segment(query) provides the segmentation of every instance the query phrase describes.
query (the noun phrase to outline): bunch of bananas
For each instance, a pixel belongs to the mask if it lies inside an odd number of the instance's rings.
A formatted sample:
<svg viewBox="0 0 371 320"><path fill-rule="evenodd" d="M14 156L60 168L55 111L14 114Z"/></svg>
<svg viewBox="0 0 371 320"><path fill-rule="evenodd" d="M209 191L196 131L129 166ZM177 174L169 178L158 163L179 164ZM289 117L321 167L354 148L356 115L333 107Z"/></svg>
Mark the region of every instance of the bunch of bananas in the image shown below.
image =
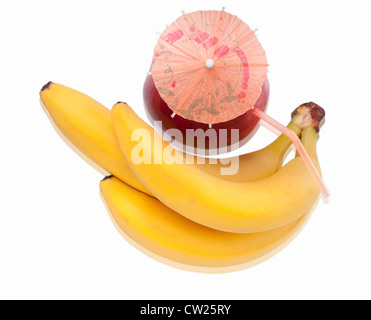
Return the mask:
<svg viewBox="0 0 371 320"><path fill-rule="evenodd" d="M283 134L262 150L239 156L239 172L234 175L221 175L222 162L201 164L197 161L185 165L184 154L174 149L165 141L161 140L163 145L161 149L151 148L151 144L142 144L143 152L150 154L152 159L161 159L150 164L137 163L131 158L131 153L137 142L132 141L132 132L137 129L143 129L150 133L153 142L157 134L150 126L137 116L126 103L118 102L111 111L87 95L62 85L50 82L40 92L41 104L58 133L82 157L104 174L105 178L100 183L101 195L115 226L128 241L143 252L160 261L184 269L202 272L227 272L248 267L266 259L280 250L300 232L318 201L320 190L299 154L284 165L284 161L291 148L291 140ZM296 108L287 127L298 136L315 166L320 173L316 150L319 127L325 114L322 108L311 101Z"/></svg>

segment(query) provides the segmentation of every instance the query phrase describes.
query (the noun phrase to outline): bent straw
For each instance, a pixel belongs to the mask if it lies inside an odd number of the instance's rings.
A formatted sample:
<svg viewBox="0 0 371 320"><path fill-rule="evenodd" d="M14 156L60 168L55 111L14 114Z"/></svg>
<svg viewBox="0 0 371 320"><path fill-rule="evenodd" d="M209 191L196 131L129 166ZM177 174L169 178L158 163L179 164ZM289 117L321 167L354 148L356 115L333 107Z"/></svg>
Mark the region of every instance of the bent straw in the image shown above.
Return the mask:
<svg viewBox="0 0 371 320"><path fill-rule="evenodd" d="M290 139L302 158L308 169L317 183L320 189L321 193L324 198L328 198L330 194L327 188L324 183L322 178L313 163L302 144L301 141L295 133L259 109L253 107L252 112L257 116L290 138Z"/></svg>

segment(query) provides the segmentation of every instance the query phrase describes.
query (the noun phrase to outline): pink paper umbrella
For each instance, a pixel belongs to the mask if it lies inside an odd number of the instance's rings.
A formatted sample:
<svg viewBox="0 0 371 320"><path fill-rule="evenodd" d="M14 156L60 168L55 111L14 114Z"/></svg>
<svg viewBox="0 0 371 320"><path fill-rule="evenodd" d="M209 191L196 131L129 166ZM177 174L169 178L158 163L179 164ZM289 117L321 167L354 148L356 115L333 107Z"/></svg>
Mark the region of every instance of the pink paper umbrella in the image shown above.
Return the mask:
<svg viewBox="0 0 371 320"><path fill-rule="evenodd" d="M235 118L245 113L254 106L262 91L262 87L267 75L267 62L264 50L257 39L253 31L245 23L235 16L224 11L199 11L182 15L163 32L156 46L151 71L152 76L160 96L175 113L187 119L208 124L213 124L227 121Z"/></svg>
<svg viewBox="0 0 371 320"><path fill-rule="evenodd" d="M151 69L151 74L158 93L175 115L200 123L211 125L228 121L237 118L250 110L255 115L289 137L302 157L319 186L324 197L330 195L320 176L297 136L285 126L276 121L254 106L262 91L263 85L267 77L267 61L264 49L249 26L237 17L222 10L223 11L199 11L182 15L164 30L155 48Z"/></svg>

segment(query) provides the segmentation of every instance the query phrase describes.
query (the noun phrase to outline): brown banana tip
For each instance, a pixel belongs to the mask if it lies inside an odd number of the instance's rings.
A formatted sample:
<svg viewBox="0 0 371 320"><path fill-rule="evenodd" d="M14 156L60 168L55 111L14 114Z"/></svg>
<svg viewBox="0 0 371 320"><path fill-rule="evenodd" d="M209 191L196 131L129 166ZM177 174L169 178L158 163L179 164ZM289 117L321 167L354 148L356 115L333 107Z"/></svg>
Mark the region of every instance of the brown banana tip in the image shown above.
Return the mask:
<svg viewBox="0 0 371 320"><path fill-rule="evenodd" d="M127 103L122 101L118 101L118 102L115 103L118 104L126 104L127 106Z"/></svg>
<svg viewBox="0 0 371 320"><path fill-rule="evenodd" d="M44 91L44 90L48 89L53 82L51 81L50 81L44 85L41 89L40 92Z"/></svg>
<svg viewBox="0 0 371 320"><path fill-rule="evenodd" d="M299 124L303 129L307 127L313 127L318 133L320 128L323 123L325 116L325 110L314 102L310 102L302 104L298 107L292 112L291 117L293 118L298 115L299 121L298 119Z"/></svg>
<svg viewBox="0 0 371 320"><path fill-rule="evenodd" d="M105 177L100 181L104 182L103 181L113 178L113 175L110 175Z"/></svg>

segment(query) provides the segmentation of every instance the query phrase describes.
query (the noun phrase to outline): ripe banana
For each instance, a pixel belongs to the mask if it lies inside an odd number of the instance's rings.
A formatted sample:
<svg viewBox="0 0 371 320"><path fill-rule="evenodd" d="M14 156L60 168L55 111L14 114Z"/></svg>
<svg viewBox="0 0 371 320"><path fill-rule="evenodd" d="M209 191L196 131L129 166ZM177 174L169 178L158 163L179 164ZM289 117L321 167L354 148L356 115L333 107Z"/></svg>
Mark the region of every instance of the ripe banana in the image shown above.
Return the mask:
<svg viewBox="0 0 371 320"><path fill-rule="evenodd" d="M105 176L113 175L132 186L150 195L151 193L136 177L128 166L125 159L122 155L115 135L111 117L110 110L95 100L84 94L68 87L55 83L50 82L40 91L41 104L56 130L62 138L73 150ZM193 163L202 170L212 175L227 180L244 182L256 180L269 176L280 168L285 157L290 149L291 141L287 136L282 134L273 142L263 149L243 155L222 160L216 159L217 163L211 163L209 158L194 157ZM287 126L299 136L304 126L299 122L300 118L295 116ZM238 173L230 175L221 175L221 170L229 164L238 163Z"/></svg>
<svg viewBox="0 0 371 320"><path fill-rule="evenodd" d="M194 156L194 165L183 165L186 155L173 149L161 139L163 152L158 153L147 145L142 152L150 154L152 163L154 159L161 159L161 164L139 165L133 163L130 152L136 143L131 140L133 131L144 128L150 135L152 142L157 134L124 103L117 103L111 111L85 94L61 85L50 82L40 91L41 104L58 133L75 151L104 175L114 175L103 180L100 185L102 197L117 228L130 242L148 254L174 266L203 272L223 272L245 268L266 259L286 245L304 226L318 198L319 191L299 155L280 170L292 140L283 134L263 149L238 157L239 169L236 175L221 175L221 169L236 158L229 158L213 164L207 157L205 165ZM323 116L322 109L313 104L297 108L288 127L300 137L308 153L319 170L316 149L318 122ZM181 164L165 164L176 157ZM320 112L314 117L313 109Z"/></svg>
<svg viewBox="0 0 371 320"><path fill-rule="evenodd" d="M221 231L241 233L250 233L266 231L281 227L297 220L310 210L319 195L319 189L301 157L297 156L277 172L267 178L252 182L238 182L226 181L208 174L194 166L168 164L175 162L182 163L184 155L172 149L170 145L163 141L161 150L152 150L150 141L142 144L143 154L150 154L151 164L136 164L132 157L132 150L137 147L136 142L132 140L132 134L138 129L142 132L146 132L152 141L158 138L152 128L139 118L126 103L118 103L113 108L111 113L116 134L121 150L129 165L147 188L161 201L173 210L198 223ZM324 110L312 102L298 107L294 113L304 115L304 119L309 119L313 126L302 130L302 142L306 150L319 172L320 170L316 150L318 124L324 116Z"/></svg>
<svg viewBox="0 0 371 320"><path fill-rule="evenodd" d="M248 182L263 179L277 172L282 166L282 164L291 150L290 146L292 142L286 135L282 134L271 143L265 147L259 150L242 155L221 160L219 159L217 164L210 164L211 158L206 158L206 164L195 164L199 169L211 175L225 180L239 182ZM302 130L309 125L306 123L300 123L300 115L295 115L287 126L287 128L293 131L300 137ZM226 167L221 162L226 163L238 163L238 171L234 174L223 175L221 170Z"/></svg>
<svg viewBox="0 0 371 320"><path fill-rule="evenodd" d="M289 243L302 229L310 216L311 210L296 221L279 228L270 231L245 234L223 232L200 225L176 213L158 200L132 188L116 178L111 176L104 179L100 184L101 195L112 220L119 232L133 245L148 255L162 262L180 268L200 272L228 272L243 269L259 263L275 254Z"/></svg>
<svg viewBox="0 0 371 320"><path fill-rule="evenodd" d="M76 152L90 164L105 175L112 174L139 190L151 195L147 188L139 181L127 164L120 151L113 127L110 113L111 111L90 97L78 91L56 83L49 82L41 90L40 94L41 104L44 110L57 131L65 142Z"/></svg>

